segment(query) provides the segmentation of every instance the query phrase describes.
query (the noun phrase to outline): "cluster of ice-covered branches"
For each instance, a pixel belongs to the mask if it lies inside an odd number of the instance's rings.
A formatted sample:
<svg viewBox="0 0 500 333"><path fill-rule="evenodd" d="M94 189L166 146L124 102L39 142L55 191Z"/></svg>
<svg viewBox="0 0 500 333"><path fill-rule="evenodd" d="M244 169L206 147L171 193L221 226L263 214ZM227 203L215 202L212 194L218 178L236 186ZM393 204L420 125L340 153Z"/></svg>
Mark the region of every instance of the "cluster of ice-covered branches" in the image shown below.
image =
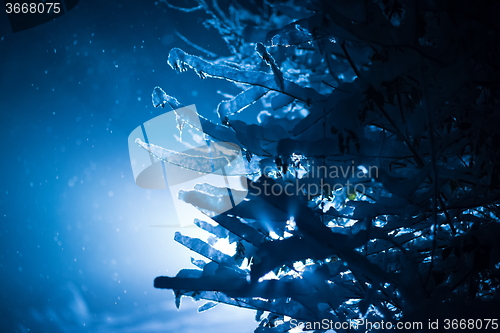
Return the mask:
<svg viewBox="0 0 500 333"><path fill-rule="evenodd" d="M236 245L236 255L225 254L206 242L177 233L175 240L204 256L208 261L192 260L197 269L183 269L174 277L157 277L155 287L173 289L179 303L182 295L210 301L199 309L205 311L219 302L257 310L258 332L285 332L293 328L293 320L345 322L355 319L426 322L432 318L471 318L498 317L493 304L499 305L500 258L499 189L500 162L499 93L500 26L493 13L499 9L496 3L483 4L459 1L454 4L412 0L357 1L295 0L275 2L257 1L251 6L238 1L212 2L197 0L193 8L169 7L185 11L201 10L209 14L205 25L219 30L233 56L208 60L175 48L169 53L168 64L178 71L193 70L202 78L229 80L242 89L240 93L220 102L217 111L221 122L214 123L202 118L203 131L214 140L231 142L242 148L248 161L260 165L259 177L251 175L248 199L223 214L213 215L216 192L198 191L207 200L195 202L208 215L206 221L196 220L197 226ZM181 103L166 94L155 94L155 106L179 107ZM257 121L249 122L236 119L243 113Z"/></svg>

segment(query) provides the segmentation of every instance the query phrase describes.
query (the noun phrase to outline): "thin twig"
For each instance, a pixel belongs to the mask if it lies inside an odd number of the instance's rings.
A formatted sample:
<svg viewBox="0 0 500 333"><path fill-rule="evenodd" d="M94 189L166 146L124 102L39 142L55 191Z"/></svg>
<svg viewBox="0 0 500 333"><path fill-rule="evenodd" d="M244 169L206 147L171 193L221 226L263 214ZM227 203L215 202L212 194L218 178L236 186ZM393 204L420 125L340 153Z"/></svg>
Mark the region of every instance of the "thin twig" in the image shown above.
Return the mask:
<svg viewBox="0 0 500 333"><path fill-rule="evenodd" d="M444 202L440 196L439 199L439 200L441 208L442 209L450 227L453 235L456 235L456 231L455 226L454 226L450 216L447 210Z"/></svg>
<svg viewBox="0 0 500 333"><path fill-rule="evenodd" d="M185 42L189 45L202 52L209 56L214 58L218 56L218 55L210 51L205 49L198 45L192 42L176 30L175 29L175 34Z"/></svg>
<svg viewBox="0 0 500 333"><path fill-rule="evenodd" d="M425 164L423 160L413 146L412 142L403 134L397 125L394 121L385 110L384 106L377 102L378 101L373 100L374 102L385 117L394 128L397 134L401 136L408 147L414 156L415 161L420 168L423 168Z"/></svg>
<svg viewBox="0 0 500 333"><path fill-rule="evenodd" d="M348 52L345 46L345 41L343 41L340 45L346 57L357 77L360 77L360 75L359 71L355 65Z"/></svg>

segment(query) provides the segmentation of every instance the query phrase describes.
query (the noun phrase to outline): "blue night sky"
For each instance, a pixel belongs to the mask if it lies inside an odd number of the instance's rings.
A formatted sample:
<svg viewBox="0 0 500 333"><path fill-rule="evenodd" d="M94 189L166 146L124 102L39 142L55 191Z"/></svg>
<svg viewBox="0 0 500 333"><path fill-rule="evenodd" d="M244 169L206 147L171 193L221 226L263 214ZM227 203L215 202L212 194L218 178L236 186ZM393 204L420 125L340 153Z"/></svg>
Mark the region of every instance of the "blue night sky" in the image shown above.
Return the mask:
<svg viewBox="0 0 500 333"><path fill-rule="evenodd" d="M205 30L198 14L183 14L151 1L101 1L81 0L78 6L58 19L34 28L16 33L11 32L6 14L0 12L0 127L3 177L0 182L0 275L0 332L250 332L255 327L254 312L220 305L209 311L198 314L196 308L204 303L184 299L181 309L176 311L172 291L153 289L153 279L159 275L173 276L183 267L194 267L189 263L192 253L173 241L175 227L158 228L151 225L177 225L176 217L167 191L142 189L135 184L129 160L127 138L131 131L142 123L166 111L152 108L151 91L158 85L185 105L196 104L198 112L215 120L214 110L221 97L216 90L231 92L228 82L202 81L192 71L178 75L165 63L169 50L177 46L190 53L200 54L175 34L176 29L191 40L218 54L228 53L215 31ZM186 234L196 235L196 229L189 229Z"/></svg>

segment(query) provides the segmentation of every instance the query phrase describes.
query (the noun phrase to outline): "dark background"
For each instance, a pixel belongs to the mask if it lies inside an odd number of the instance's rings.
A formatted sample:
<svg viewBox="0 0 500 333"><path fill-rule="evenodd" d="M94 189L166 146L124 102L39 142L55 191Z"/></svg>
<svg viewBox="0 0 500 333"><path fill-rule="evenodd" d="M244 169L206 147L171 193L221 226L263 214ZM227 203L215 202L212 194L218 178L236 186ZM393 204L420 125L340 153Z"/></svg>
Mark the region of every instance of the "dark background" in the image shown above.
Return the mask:
<svg viewBox="0 0 500 333"><path fill-rule="evenodd" d="M151 1L110 1L80 0L78 7L55 20L28 30L12 33L4 9L0 13L0 140L2 156L0 188L0 296L0 332L250 332L255 325L253 312L220 305L199 315L195 309L204 303L185 300L180 311L176 311L171 291L153 289L153 279L159 275L175 275L180 268L189 267L190 252L172 240L177 220L167 191L141 189L135 185L129 161L127 139L131 131L142 123L168 110L154 109L151 104L151 92L157 85L186 105L196 104L198 112L215 120L213 111L221 97L216 91L232 91L228 83L200 80L192 71L178 75L166 64L169 49L176 47L202 55L175 35L176 29L192 41L223 56L227 51L216 32L204 29L202 13L183 14ZM196 236L197 231L191 228L185 233ZM171 225L165 228L150 227L153 225Z"/></svg>

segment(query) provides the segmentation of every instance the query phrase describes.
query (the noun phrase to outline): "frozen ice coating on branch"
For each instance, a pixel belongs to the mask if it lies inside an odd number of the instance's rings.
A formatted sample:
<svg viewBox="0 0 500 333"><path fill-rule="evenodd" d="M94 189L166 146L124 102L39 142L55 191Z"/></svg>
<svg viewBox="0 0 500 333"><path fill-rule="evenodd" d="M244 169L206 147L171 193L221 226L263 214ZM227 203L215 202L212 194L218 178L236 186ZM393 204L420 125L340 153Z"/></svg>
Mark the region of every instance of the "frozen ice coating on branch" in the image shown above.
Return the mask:
<svg viewBox="0 0 500 333"><path fill-rule="evenodd" d="M231 176L239 175L244 176L253 173L246 167L247 163L241 159L241 150L236 146L229 143L210 142L210 146L203 146L194 148L181 152L161 147L154 144L148 144L137 138L135 142L154 156L163 161L185 169L206 174L213 173Z"/></svg>
<svg viewBox="0 0 500 333"><path fill-rule="evenodd" d="M176 120L177 128L179 131L179 138L182 143L183 137L183 130L186 124L187 125L201 132L202 130L199 117L197 114L186 108L183 108L174 110L176 116ZM194 140L198 142L200 140Z"/></svg>
<svg viewBox="0 0 500 333"><path fill-rule="evenodd" d="M223 101L218 105L217 111L221 120L223 120L227 117L235 114L240 112L246 108L253 104L257 101L262 97L268 93L268 90L262 87L254 86L241 92L237 95L231 99Z"/></svg>
<svg viewBox="0 0 500 333"><path fill-rule="evenodd" d="M183 106L177 101L177 99L171 96L167 95L163 89L162 88L157 86L153 89L152 96L152 103L154 107L161 107L163 108L167 103L173 109L179 108Z"/></svg>
<svg viewBox="0 0 500 333"><path fill-rule="evenodd" d="M223 79L232 82L234 82L267 88L267 89L283 93L301 101L309 103L324 99L324 97L312 88L304 88L292 81L285 79L282 85L276 82L274 75L258 71L248 71L236 69L228 66L212 63L193 55L188 54L182 50L175 48L169 52L168 64L176 71L183 72L193 68L199 76Z"/></svg>
<svg viewBox="0 0 500 333"><path fill-rule="evenodd" d="M284 28L280 33L275 35L271 40L273 46L289 46L298 45L313 40L314 38L310 32L294 22L294 23Z"/></svg>

